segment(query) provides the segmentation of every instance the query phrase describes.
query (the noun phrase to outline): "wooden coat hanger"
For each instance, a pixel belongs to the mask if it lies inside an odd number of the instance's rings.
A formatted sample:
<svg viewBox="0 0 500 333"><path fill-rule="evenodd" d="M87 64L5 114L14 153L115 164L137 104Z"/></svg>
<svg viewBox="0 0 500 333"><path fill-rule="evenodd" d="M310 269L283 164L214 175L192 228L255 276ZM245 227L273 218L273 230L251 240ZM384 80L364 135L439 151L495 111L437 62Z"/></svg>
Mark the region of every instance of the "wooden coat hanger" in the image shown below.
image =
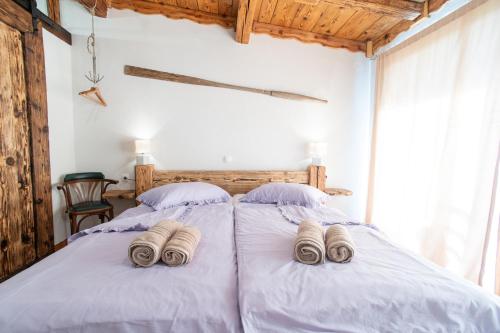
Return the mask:
<svg viewBox="0 0 500 333"><path fill-rule="evenodd" d="M107 106L107 104L104 99L98 87L94 86L87 90L79 92L79 95L87 98L94 101L103 106Z"/></svg>

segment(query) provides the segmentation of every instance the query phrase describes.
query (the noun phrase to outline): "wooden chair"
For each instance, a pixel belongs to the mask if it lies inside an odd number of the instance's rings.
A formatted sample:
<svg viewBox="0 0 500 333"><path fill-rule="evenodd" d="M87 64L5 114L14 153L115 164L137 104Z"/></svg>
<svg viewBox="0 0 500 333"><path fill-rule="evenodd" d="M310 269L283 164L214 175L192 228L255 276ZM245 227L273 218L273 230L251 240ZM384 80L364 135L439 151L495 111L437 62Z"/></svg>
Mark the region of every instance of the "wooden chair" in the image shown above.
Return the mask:
<svg viewBox="0 0 500 333"><path fill-rule="evenodd" d="M116 180L105 179L104 175L99 172L87 172L79 173L67 174L64 179L64 183L57 186L57 189L63 191L65 197L67 209L66 212L69 216L71 224L71 234L78 232L82 221L91 216L98 216L103 224L105 216L109 220L114 219L113 207L103 196L108 186L112 184L119 184ZM78 217L82 218L78 221Z"/></svg>

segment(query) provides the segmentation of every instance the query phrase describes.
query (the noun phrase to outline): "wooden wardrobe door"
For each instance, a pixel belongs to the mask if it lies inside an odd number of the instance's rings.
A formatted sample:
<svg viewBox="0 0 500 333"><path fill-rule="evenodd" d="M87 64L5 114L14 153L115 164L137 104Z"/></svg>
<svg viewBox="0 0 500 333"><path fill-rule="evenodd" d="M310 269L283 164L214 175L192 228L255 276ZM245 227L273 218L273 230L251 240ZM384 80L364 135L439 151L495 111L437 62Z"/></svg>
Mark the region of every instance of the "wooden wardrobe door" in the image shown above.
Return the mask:
<svg viewBox="0 0 500 333"><path fill-rule="evenodd" d="M0 22L0 181L0 279L15 272L34 261L36 257L35 244L32 186L30 163L30 136L28 123L22 38L21 33Z"/></svg>

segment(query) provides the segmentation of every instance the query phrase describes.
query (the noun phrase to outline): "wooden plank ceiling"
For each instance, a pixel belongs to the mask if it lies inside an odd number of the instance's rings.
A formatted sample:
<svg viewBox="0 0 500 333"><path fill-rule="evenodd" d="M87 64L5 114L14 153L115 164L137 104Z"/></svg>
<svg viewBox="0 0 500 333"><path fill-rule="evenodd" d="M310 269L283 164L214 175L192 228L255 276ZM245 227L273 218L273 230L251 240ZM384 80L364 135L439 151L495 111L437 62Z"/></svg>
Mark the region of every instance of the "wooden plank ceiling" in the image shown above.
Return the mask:
<svg viewBox="0 0 500 333"><path fill-rule="evenodd" d="M144 14L160 14L173 19L187 19L204 24L215 24L235 29L235 39L241 43L249 43L251 33L264 33L279 38L292 38L308 43L318 43L328 47L345 48L354 52L365 52L370 57L376 50L393 40L397 35L411 27L416 22L442 6L448 0L98 0L97 15L106 18L107 7L118 9L129 9ZM81 3L88 6L89 0L80 0Z"/></svg>

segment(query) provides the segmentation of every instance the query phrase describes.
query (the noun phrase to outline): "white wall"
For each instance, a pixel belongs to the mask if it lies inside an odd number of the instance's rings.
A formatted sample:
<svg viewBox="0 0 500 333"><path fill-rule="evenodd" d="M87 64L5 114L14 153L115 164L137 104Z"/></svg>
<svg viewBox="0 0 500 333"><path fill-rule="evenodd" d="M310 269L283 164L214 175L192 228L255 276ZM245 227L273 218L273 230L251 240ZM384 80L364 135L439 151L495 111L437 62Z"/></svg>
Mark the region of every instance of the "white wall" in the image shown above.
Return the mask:
<svg viewBox="0 0 500 333"><path fill-rule="evenodd" d="M50 33L44 30L43 32L45 56L49 127L49 142L51 169L53 210L54 218L54 236L56 244L65 239L69 228L68 219L65 213L65 207L64 196L56 188L57 183L61 182L64 174L76 171L75 158L73 103L72 77L71 46L62 41Z"/></svg>
<svg viewBox="0 0 500 333"><path fill-rule="evenodd" d="M109 177L119 179L125 173L133 177L134 155L132 141L137 138L151 138L156 167L166 169L303 169L307 168L306 144L311 141L328 141L329 147L327 161L328 185L348 188L354 191L354 197L335 199L337 205L358 218L364 218L368 170L371 121L371 64L362 54L289 40L275 39L266 35L253 34L249 45L236 44L233 31L214 25L201 25L185 20L171 20L162 16L137 14L130 11L110 10L107 19L96 19L98 71L105 76L100 86L109 106L104 108L77 95L79 91L90 88L90 83L83 77L91 68L91 59L86 50L86 39L90 26L90 18L81 7L71 2L62 2L63 25L73 33L72 49L75 144L77 171L101 170ZM190 75L218 81L260 88L288 91L329 99L328 105L291 101L231 90L184 85L125 76L122 67L127 64ZM233 157L233 163L223 163L225 154ZM121 187L130 187L134 184L121 183Z"/></svg>

